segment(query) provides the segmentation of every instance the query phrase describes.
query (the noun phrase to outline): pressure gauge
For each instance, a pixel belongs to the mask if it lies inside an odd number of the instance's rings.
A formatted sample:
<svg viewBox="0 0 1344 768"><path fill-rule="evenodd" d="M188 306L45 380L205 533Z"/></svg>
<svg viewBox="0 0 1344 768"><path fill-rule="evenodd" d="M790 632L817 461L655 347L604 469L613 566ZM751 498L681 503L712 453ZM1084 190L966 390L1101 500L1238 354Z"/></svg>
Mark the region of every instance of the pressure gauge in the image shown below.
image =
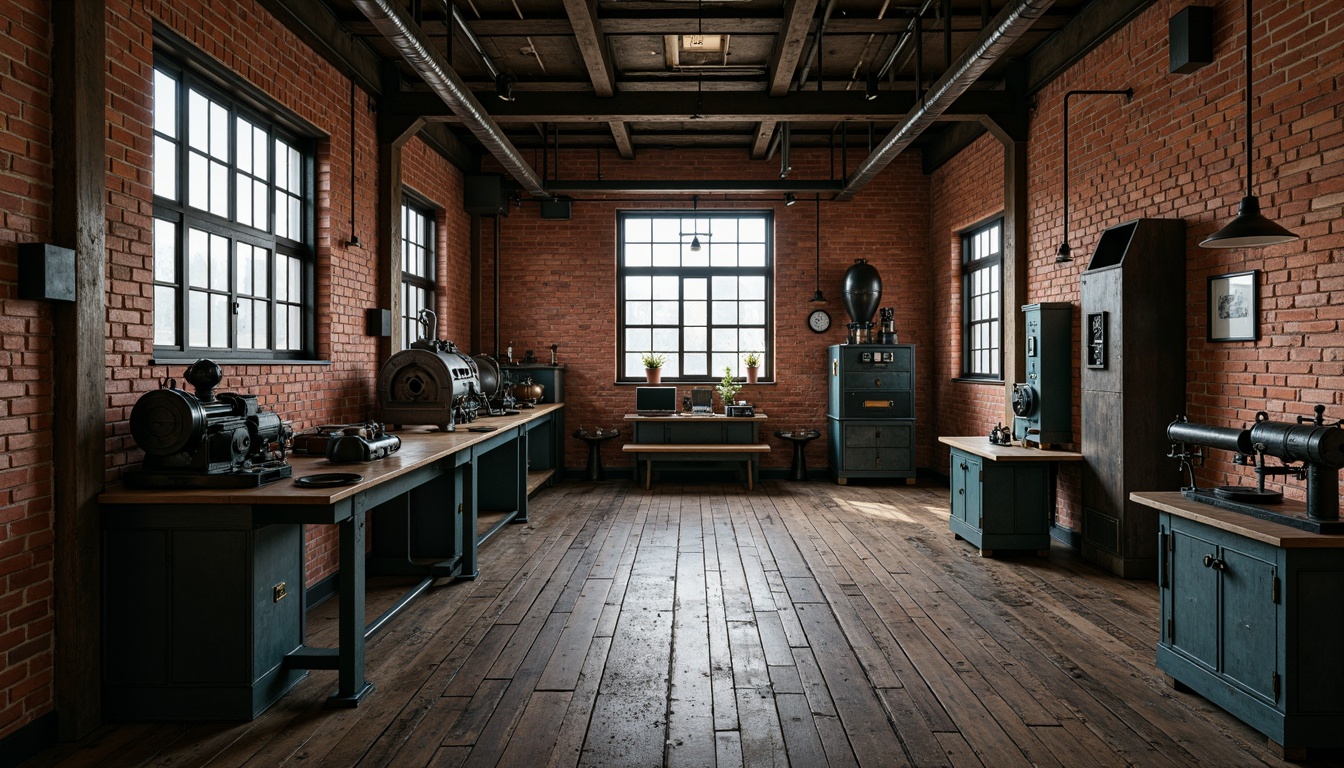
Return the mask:
<svg viewBox="0 0 1344 768"><path fill-rule="evenodd" d="M828 313L824 310L820 309L816 309L809 314L808 319L808 326L813 332L820 333L826 332L830 327L831 323L831 319Z"/></svg>

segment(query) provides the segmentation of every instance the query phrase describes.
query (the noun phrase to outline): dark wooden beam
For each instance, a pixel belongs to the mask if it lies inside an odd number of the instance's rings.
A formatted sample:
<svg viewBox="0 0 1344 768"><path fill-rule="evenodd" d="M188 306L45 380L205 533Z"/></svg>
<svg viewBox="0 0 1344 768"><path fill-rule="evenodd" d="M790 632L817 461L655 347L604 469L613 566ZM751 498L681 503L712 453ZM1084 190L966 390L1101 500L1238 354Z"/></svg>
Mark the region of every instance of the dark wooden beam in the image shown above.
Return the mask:
<svg viewBox="0 0 1344 768"><path fill-rule="evenodd" d="M769 95L777 97L787 94L803 52L804 46L817 5L817 0L786 0L784 11L785 25L771 53L768 78L769 82Z"/></svg>
<svg viewBox="0 0 1344 768"><path fill-rule="evenodd" d="M1106 0L1106 2L1092 2L1083 7L1072 21L1038 45L1027 59L1026 87L1028 94L1036 93L1081 59L1098 45L1127 24L1143 11L1153 4L1153 0ZM1123 84L1098 83L1090 86L1100 88L1117 87L1124 88Z"/></svg>
<svg viewBox="0 0 1344 768"><path fill-rule="evenodd" d="M101 530L98 495L103 490L106 452L106 350L103 330L107 323L105 286L106 190L106 0L70 0L50 4L55 55L52 59L52 118L58 130L53 131L53 241L76 251L76 302L53 304L53 381L52 466L58 468L53 486L55 627L54 684L59 737L66 741L78 740L101 725L100 605Z"/></svg>
<svg viewBox="0 0 1344 768"><path fill-rule="evenodd" d="M922 146L922 169L925 174L931 174L959 153L986 132L986 127L978 121L962 121L954 123L950 123Z"/></svg>
<svg viewBox="0 0 1344 768"><path fill-rule="evenodd" d="M590 94L531 93L512 102L490 103L490 115L499 124L567 122L590 123L689 120L698 113L697 122L828 121L900 120L916 103L911 92L884 92L881 98L866 102L858 92L796 92L776 99L761 93L741 93L706 91L702 94L685 92L623 93L609 99ZM426 93L388 94L379 111L452 123L460 119L436 97ZM963 95L943 114L948 119L978 119L983 115L1001 112L1008 107L1006 94L1001 91L976 91Z"/></svg>
<svg viewBox="0 0 1344 768"><path fill-rule="evenodd" d="M259 0L260 5L295 34L309 47L348 78L353 79L361 89L375 96L380 95L379 70L382 59L334 15L327 4L321 0Z"/></svg>
<svg viewBox="0 0 1344 768"><path fill-rule="evenodd" d="M627 125L622 121L611 121L608 124L619 155L623 159L630 160L635 158L635 151Z"/></svg>
<svg viewBox="0 0 1344 768"><path fill-rule="evenodd" d="M760 160L765 159L769 150L769 145L778 124L778 120L763 120L757 124L755 135L752 141L750 156L751 160Z"/></svg>
<svg viewBox="0 0 1344 768"><path fill-rule="evenodd" d="M814 180L788 180L772 178L761 180L621 180L609 181L587 180L552 180L547 186L549 192L588 193L657 193L661 192L715 194L739 193L744 194L781 194L787 192L829 195L839 192L843 185L842 181Z"/></svg>
<svg viewBox="0 0 1344 768"><path fill-rule="evenodd" d="M612 61L604 37L601 23L597 17L597 0L564 0L564 6L573 30L575 41L588 73L595 94L601 97L610 97L615 93Z"/></svg>
<svg viewBox="0 0 1344 768"><path fill-rule="evenodd" d="M401 230L402 176L402 143L380 141L378 145L377 212L377 259L378 267L377 308L390 310L393 322L391 336L379 338L379 365L385 364L391 356L402 349L401 262L402 234Z"/></svg>

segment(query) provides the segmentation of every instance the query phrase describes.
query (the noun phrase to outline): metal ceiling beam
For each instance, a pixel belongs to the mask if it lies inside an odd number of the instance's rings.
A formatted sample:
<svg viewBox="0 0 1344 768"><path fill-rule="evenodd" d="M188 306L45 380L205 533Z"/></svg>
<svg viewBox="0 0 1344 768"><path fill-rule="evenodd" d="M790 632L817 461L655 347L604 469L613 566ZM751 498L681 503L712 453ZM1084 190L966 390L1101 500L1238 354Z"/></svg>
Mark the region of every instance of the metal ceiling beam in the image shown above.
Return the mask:
<svg viewBox="0 0 1344 768"><path fill-rule="evenodd" d="M1052 5L1055 0L1015 0L998 14L989 27L984 30L930 89L925 100L898 125L859 166L849 178L837 199L849 200L856 194L927 128L952 106L994 62L1003 56L1015 41L1031 27L1032 23Z"/></svg>
<svg viewBox="0 0 1344 768"><path fill-rule="evenodd" d="M499 123L573 123L688 121L699 111L697 122L898 121L917 104L911 92L884 92L878 100L866 101L859 92L795 92L775 99L762 93L706 92L699 94L692 92L650 93L621 93L611 99L576 93L528 93L511 102L492 103L492 118ZM983 115L1006 111L1010 97L1002 91L977 91L961 95L941 110L937 119L974 120ZM453 121L457 116L432 95L423 93L390 94L379 107L382 112L411 115L433 121Z"/></svg>
<svg viewBox="0 0 1344 768"><path fill-rule="evenodd" d="M787 95L796 71L819 0L786 0L784 11L785 25L772 50L769 65L769 95L776 97Z"/></svg>
<svg viewBox="0 0 1344 768"><path fill-rule="evenodd" d="M534 196L550 198L540 178L491 118L460 78L429 43L406 15L389 0L354 0L355 4L372 22L431 89L463 119L466 126L525 190Z"/></svg>

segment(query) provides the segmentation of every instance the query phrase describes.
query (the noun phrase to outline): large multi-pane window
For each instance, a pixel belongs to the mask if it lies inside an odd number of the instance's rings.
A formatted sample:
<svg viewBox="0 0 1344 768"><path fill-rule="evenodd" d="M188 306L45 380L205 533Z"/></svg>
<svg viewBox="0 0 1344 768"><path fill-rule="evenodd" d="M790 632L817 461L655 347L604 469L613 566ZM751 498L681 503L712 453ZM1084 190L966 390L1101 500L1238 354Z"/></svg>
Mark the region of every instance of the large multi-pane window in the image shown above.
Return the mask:
<svg viewBox="0 0 1344 768"><path fill-rule="evenodd" d="M663 379L674 381L711 381L723 378L724 368L731 368L734 376L745 376L744 356L751 351L760 354L762 377L771 378L773 369L770 338L772 303L772 221L769 212L626 212L619 215L618 292L618 380L638 381L645 377L644 354L664 355Z"/></svg>
<svg viewBox="0 0 1344 768"><path fill-rule="evenodd" d="M1002 379L1002 218L962 234L963 378Z"/></svg>
<svg viewBox="0 0 1344 768"><path fill-rule="evenodd" d="M410 344L418 339L423 330L416 317L422 309L434 309L435 226L433 213L426 208L407 202L402 203L402 296L403 348L409 348ZM430 329L431 338L435 329Z"/></svg>
<svg viewBox="0 0 1344 768"><path fill-rule="evenodd" d="M219 91L187 69L159 57L154 68L153 109L154 222L153 227L155 342L156 356L209 354L248 358L297 358L311 352L311 189L311 151L305 141L284 131L273 121Z"/></svg>

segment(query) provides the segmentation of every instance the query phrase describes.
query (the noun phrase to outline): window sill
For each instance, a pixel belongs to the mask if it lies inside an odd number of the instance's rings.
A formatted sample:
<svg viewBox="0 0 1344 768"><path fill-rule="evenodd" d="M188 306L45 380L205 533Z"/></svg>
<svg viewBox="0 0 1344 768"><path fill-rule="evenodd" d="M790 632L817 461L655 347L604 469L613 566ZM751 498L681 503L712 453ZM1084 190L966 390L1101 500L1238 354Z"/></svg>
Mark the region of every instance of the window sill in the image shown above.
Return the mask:
<svg viewBox="0 0 1344 768"><path fill-rule="evenodd" d="M996 379L972 377L954 377L950 380L954 383L967 384L989 385L1004 386L1005 380L1001 378Z"/></svg>
<svg viewBox="0 0 1344 768"><path fill-rule="evenodd" d="M174 356L156 356L150 360L149 365L170 365L189 364L199 359L209 359L220 365L294 366L331 366L330 360L305 359L239 358L220 357L198 354L178 357Z"/></svg>
<svg viewBox="0 0 1344 768"><path fill-rule="evenodd" d="M705 386L713 387L720 383L722 379L708 379L701 381L673 381L661 382L656 385L652 385L645 381L619 381L613 382L614 386ZM780 383L776 380L759 379L756 383L748 384L744 381L740 382L743 387L756 386L774 386Z"/></svg>

